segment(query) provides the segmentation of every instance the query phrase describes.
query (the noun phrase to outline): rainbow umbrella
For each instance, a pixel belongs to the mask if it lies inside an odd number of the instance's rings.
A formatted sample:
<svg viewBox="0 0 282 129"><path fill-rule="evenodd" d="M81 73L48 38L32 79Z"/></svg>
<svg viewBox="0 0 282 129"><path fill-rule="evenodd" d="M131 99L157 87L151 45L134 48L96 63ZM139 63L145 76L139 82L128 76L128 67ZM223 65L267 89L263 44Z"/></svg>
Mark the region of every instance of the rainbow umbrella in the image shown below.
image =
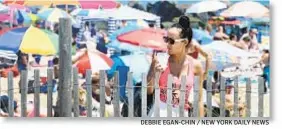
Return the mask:
<svg viewBox="0 0 282 129"><path fill-rule="evenodd" d="M75 21L68 13L63 10L56 8L46 8L48 9L44 9L39 12L38 15L39 18L48 22L54 23L58 23L59 22L59 18L65 18L63 17L71 18L72 22L75 23Z"/></svg>
<svg viewBox="0 0 282 129"><path fill-rule="evenodd" d="M0 36L0 50L10 51L16 53L20 50L24 53L36 54L41 55L53 55L57 54L58 50L58 35L54 33L50 32L46 30L42 30L32 26L28 27L26 27L13 29L7 32Z"/></svg>
<svg viewBox="0 0 282 129"><path fill-rule="evenodd" d="M28 12L18 10L18 12L16 16L19 24L21 24L21 23L25 25L27 25L34 24L37 19L38 21L38 17L35 15L30 13L26 13Z"/></svg>

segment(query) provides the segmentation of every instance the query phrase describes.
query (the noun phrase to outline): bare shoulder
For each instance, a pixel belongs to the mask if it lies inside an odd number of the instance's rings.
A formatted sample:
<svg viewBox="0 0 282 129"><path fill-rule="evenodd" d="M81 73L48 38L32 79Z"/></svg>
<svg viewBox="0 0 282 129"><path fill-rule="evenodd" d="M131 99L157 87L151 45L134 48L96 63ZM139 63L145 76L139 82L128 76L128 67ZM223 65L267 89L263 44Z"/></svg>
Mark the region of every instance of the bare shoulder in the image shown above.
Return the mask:
<svg viewBox="0 0 282 129"><path fill-rule="evenodd" d="M202 65L200 61L196 59L195 59L192 57L188 55L187 54L186 58L188 61L192 61L193 65L194 73L196 74L200 74L202 71Z"/></svg>

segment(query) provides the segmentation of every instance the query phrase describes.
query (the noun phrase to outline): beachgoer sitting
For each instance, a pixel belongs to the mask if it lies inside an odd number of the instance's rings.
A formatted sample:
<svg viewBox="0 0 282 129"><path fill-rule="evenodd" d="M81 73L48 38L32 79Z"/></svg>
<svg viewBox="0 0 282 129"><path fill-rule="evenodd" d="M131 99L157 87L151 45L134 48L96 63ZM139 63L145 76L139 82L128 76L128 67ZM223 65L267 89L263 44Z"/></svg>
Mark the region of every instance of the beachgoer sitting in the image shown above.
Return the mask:
<svg viewBox="0 0 282 129"><path fill-rule="evenodd" d="M217 31L214 36L214 40L225 40L229 39L229 36L228 35L224 33L224 29L223 26L219 26L217 30Z"/></svg>

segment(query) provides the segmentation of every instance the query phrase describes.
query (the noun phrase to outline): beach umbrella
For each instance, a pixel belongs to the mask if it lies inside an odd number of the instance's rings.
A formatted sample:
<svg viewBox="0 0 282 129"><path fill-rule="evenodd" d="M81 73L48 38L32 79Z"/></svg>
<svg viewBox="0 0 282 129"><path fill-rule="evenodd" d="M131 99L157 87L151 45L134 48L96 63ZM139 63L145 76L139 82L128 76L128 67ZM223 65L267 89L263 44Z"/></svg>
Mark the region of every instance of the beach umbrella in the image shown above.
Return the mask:
<svg viewBox="0 0 282 129"><path fill-rule="evenodd" d="M258 55L254 53L248 52L244 50L243 50L231 45L228 43L224 41L214 41L211 43L206 45L202 45L203 48L212 49L224 52L229 54L233 56L236 56L241 58L258 57Z"/></svg>
<svg viewBox="0 0 282 129"><path fill-rule="evenodd" d="M126 43L121 42L117 40L117 37L120 35L133 31L139 30L145 28L144 25L140 24L139 23L141 22L138 22L134 23L130 23L126 26L117 30L110 34L110 41L107 45L107 47L111 48L115 48L117 50L122 50L126 51L133 52L141 50L145 51L149 51L149 49Z"/></svg>
<svg viewBox="0 0 282 129"><path fill-rule="evenodd" d="M205 32L205 31L197 29L192 29L193 31L193 38L197 40L197 41L201 41L202 46L204 44L212 43L211 42L213 41L213 37Z"/></svg>
<svg viewBox="0 0 282 129"><path fill-rule="evenodd" d="M34 54L43 55L53 55L57 54L58 50L58 35L49 31L45 30L42 30L32 26L29 27L17 28L8 31L0 36L0 50L12 51L12 52L16 53L20 50L24 53Z"/></svg>
<svg viewBox="0 0 282 129"><path fill-rule="evenodd" d="M38 18L36 15L30 13L26 13L28 12L18 10L17 13L17 17L16 15L18 22L18 24L29 25L34 24Z"/></svg>
<svg viewBox="0 0 282 129"><path fill-rule="evenodd" d="M18 9L16 10L22 10L26 11L29 9L25 6L20 4L9 4L8 7L12 10Z"/></svg>
<svg viewBox="0 0 282 129"><path fill-rule="evenodd" d="M113 67L109 70L108 69L107 74L111 77L113 76L115 71L116 71L118 67L122 66L126 66L129 67L129 72L132 72L132 75L134 83L136 83L141 82L142 78L142 73L147 73L149 69L151 60L150 61L150 56L143 54L130 54L132 55L120 56L112 56L111 58L114 62L114 63Z"/></svg>
<svg viewBox="0 0 282 129"><path fill-rule="evenodd" d="M268 13L269 15L269 9L264 6L261 4L257 2L249 1L244 1L236 3L230 7L226 10L221 13L220 15L226 17L254 17L258 18L259 17L263 17L267 16Z"/></svg>
<svg viewBox="0 0 282 129"><path fill-rule="evenodd" d="M219 1L213 0L205 0L207 1L202 1L195 4L194 4L186 10L186 13L197 13L212 12L222 9L227 8L227 5L226 4Z"/></svg>
<svg viewBox="0 0 282 129"><path fill-rule="evenodd" d="M50 6L52 1L53 0L3 0L3 3L8 5L12 4L16 4L28 6Z"/></svg>
<svg viewBox="0 0 282 129"><path fill-rule="evenodd" d="M134 45L123 42L117 41L119 40L115 40L113 41L112 41L106 45L106 47L111 48L113 48L118 51L124 51L132 53L138 53L143 52L148 53L152 52L152 49L144 47Z"/></svg>
<svg viewBox="0 0 282 129"><path fill-rule="evenodd" d="M51 5L55 6L60 5L77 5L82 7L80 8L89 9L91 8L94 9L102 8L107 9L114 8L118 7L119 3L113 0L78 0L3 0L5 4L12 4L14 3L23 5L28 6L51 6Z"/></svg>
<svg viewBox="0 0 282 129"><path fill-rule="evenodd" d="M211 62L209 70L210 69L214 71L220 71L226 68L232 67L235 66L239 66L240 64L240 58L238 56L234 56L229 54L225 52L214 49L206 48L208 47L203 47L204 50L210 54L211 58ZM207 66L205 65L206 61L205 58L202 56L200 56L199 59L200 59L202 64L204 65L202 66Z"/></svg>
<svg viewBox="0 0 282 129"><path fill-rule="evenodd" d="M163 36L165 35L165 31L161 29L146 28L138 30L134 31L133 31L120 35L117 37L118 41L126 43L137 46L148 48L155 50L162 51L166 51L167 49L166 44L163 40Z"/></svg>
<svg viewBox="0 0 282 129"><path fill-rule="evenodd" d="M137 23L133 24L135 23L131 23L124 27L117 30L110 34L110 40L116 40L118 36L129 32L139 30L145 28L144 26L138 24L138 21Z"/></svg>
<svg viewBox="0 0 282 129"><path fill-rule="evenodd" d="M0 14L4 14L9 12L9 7L6 6L0 3Z"/></svg>
<svg viewBox="0 0 282 129"><path fill-rule="evenodd" d="M75 21L72 17L72 16L68 14L68 13L63 10L56 8L49 8L41 10L38 14L38 17L43 20L47 20L45 21L53 23L57 23L59 22L59 18L64 18L62 17L71 18L72 22L75 23Z"/></svg>
<svg viewBox="0 0 282 129"><path fill-rule="evenodd" d="M11 18L9 14L0 14L0 21L6 21L11 19L9 18Z"/></svg>
<svg viewBox="0 0 282 129"><path fill-rule="evenodd" d="M79 73L83 74L84 75L86 74L86 70L91 68L92 72L99 72L101 70L107 70L111 68L113 64L113 62L111 58L107 57L108 56L98 51L88 51L79 59L75 65L78 69Z"/></svg>
<svg viewBox="0 0 282 129"><path fill-rule="evenodd" d="M113 0L52 0L51 3L51 4L55 6L60 5L75 5L79 6L84 9L97 9L101 8L106 9L110 9L118 7L119 3Z"/></svg>
<svg viewBox="0 0 282 129"><path fill-rule="evenodd" d="M95 17L103 15L107 15L106 12L100 9L86 9L78 8L76 9L70 13L72 16L76 16L87 17ZM102 16L101 18L103 18Z"/></svg>

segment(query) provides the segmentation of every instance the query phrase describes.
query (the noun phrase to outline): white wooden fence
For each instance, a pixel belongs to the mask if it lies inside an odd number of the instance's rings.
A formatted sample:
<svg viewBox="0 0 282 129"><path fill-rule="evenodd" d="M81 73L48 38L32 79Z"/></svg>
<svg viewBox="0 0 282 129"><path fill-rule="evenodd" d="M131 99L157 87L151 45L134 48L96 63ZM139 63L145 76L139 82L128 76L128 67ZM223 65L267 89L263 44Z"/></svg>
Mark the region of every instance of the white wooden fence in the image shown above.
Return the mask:
<svg viewBox="0 0 282 129"><path fill-rule="evenodd" d="M79 108L79 95L78 91L79 87L78 72L77 68L73 68L72 83L71 90L73 94L67 97L72 97L72 107L68 107L72 113L72 117L80 117ZM19 108L21 108L21 117L26 117L27 103L27 90L28 88L27 71L22 71L20 75L21 81L20 85L21 93L20 105ZM111 102L114 108L113 109L114 117L121 117L120 103L121 103L119 96L119 75L116 71L114 78L114 85L112 90L112 94L113 98ZM54 99L53 94L53 81L53 68L49 68L47 80L48 84L47 103L47 117L53 117L54 112L53 107L53 103ZM92 117L93 108L92 101L92 74L91 70L87 70L86 77L85 79L86 83L87 117ZM134 94L132 77L132 73L128 73L128 80L126 88L128 100L128 117L134 117ZM35 70L34 87L34 96L35 116L39 117L40 113L40 75L39 70ZM14 90L17 88L13 86L16 84L13 81L13 73L9 71L8 78L8 88L7 92L9 97L9 118L14 116L13 108L14 110ZM104 82L106 76L105 71L100 71L100 117L105 117L105 80ZM150 110L154 110L154 117L160 117L160 108L158 103L160 103L160 89L158 83L159 73L156 73L156 78L154 82L155 93L154 98L154 108ZM258 117L263 117L264 111L263 106L264 108L264 82L262 78L259 78L258 103L257 107L258 109ZM143 79L141 88L142 96L142 117L148 117L147 110L147 79L145 74L143 74ZM208 77L207 82L207 96L206 111L207 117L212 117L212 84L211 77ZM251 81L249 77L246 86L246 95L245 99L246 105L246 117L251 117L251 92L253 92L251 86ZM225 117L225 92L226 94L225 85L225 78L221 78L220 93L220 117ZM180 94L179 117L184 117L185 85L187 80L183 76L181 82ZM172 116L172 107L171 103L172 93L172 76L168 76L167 103L167 116L170 117ZM234 108L233 106L234 113L231 117L239 117L238 98L238 77L235 77L234 94ZM194 103L198 103L199 87L199 81L198 77L195 77L194 94ZM193 104L193 110L192 117L199 117L199 109L198 104ZM1 92L1 85L0 87L0 95L5 92L3 89Z"/></svg>

